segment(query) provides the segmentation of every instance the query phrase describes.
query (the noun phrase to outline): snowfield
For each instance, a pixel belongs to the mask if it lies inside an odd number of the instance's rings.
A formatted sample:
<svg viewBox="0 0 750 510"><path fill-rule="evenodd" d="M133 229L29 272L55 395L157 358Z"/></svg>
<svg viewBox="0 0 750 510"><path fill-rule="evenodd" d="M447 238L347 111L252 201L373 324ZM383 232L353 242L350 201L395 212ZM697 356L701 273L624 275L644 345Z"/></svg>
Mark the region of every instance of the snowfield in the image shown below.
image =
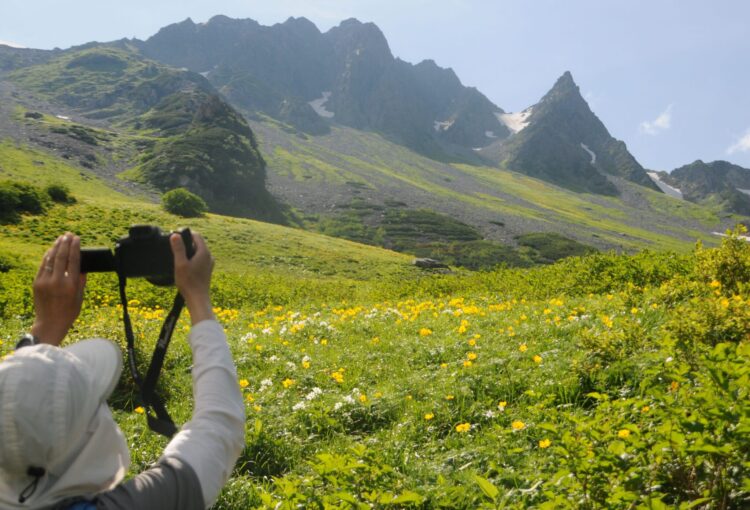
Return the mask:
<svg viewBox="0 0 750 510"><path fill-rule="evenodd" d="M335 113L327 110L324 105L328 100L333 92L330 91L323 91L321 97L312 101L308 103L319 116L326 118L334 118Z"/></svg>
<svg viewBox="0 0 750 510"><path fill-rule="evenodd" d="M444 131L448 130L453 124L454 122L453 120L449 120L447 121L434 121L433 127L436 132Z"/></svg>
<svg viewBox="0 0 750 510"><path fill-rule="evenodd" d="M512 113L501 113L503 114L496 113L498 120L514 133L517 133L527 127L529 122L528 119L534 109L530 107L520 112Z"/></svg>
<svg viewBox="0 0 750 510"><path fill-rule="evenodd" d="M681 190L673 187L661 181L658 173L654 172L646 172L649 176L658 187L666 194L675 198L684 199Z"/></svg>
<svg viewBox="0 0 750 510"><path fill-rule="evenodd" d="M589 155L591 159L590 158L590 163L593 165L597 164L596 163L596 155L586 144L582 143L580 143L580 145Z"/></svg>

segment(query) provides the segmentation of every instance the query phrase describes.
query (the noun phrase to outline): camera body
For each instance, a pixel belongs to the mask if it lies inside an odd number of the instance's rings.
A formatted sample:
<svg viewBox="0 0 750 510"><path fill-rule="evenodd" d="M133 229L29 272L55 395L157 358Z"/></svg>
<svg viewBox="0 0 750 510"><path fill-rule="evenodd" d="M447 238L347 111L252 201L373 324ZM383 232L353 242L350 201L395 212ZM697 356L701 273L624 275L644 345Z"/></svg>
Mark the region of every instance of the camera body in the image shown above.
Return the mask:
<svg viewBox="0 0 750 510"><path fill-rule="evenodd" d="M167 286L174 284L174 261L169 239L172 233L163 233L159 227L150 225L135 225L130 227L128 235L121 238L115 245L114 252L108 248L82 248L81 253L81 273L102 272L115 272L127 278L136 277L145 277L153 284ZM175 233L180 234L185 245L186 253L189 259L194 253L194 247L191 232L186 228Z"/></svg>

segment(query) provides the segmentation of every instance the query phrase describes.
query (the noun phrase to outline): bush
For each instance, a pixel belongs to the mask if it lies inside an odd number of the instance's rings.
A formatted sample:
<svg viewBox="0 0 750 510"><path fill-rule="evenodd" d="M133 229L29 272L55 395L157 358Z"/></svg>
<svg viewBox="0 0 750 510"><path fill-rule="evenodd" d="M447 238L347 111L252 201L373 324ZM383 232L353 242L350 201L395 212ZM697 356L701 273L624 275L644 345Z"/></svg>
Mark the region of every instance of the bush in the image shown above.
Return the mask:
<svg viewBox="0 0 750 510"><path fill-rule="evenodd" d="M12 181L4 181L0 183L0 222L5 223L15 223L19 221L21 213L40 214L46 210L49 200L43 192L38 188L32 185L24 183Z"/></svg>
<svg viewBox="0 0 750 510"><path fill-rule="evenodd" d="M197 217L201 216L208 211L208 207L205 201L200 197L183 188L176 188L165 193L162 198L163 207L168 212L185 217Z"/></svg>
<svg viewBox="0 0 750 510"><path fill-rule="evenodd" d="M63 184L56 183L48 185L45 189L46 194L55 202L62 204L72 204L76 202L76 198L72 196L68 187Z"/></svg>

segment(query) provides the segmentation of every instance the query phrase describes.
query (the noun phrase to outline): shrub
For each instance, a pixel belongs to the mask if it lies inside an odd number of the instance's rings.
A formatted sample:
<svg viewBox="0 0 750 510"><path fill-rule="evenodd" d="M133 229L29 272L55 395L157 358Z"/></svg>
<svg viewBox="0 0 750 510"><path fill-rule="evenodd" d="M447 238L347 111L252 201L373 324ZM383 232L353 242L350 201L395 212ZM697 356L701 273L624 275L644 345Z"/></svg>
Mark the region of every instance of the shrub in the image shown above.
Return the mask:
<svg viewBox="0 0 750 510"><path fill-rule="evenodd" d="M45 190L47 194L54 202L64 204L72 204L76 202L76 199L71 194L69 189L66 185L58 183L54 183L46 186Z"/></svg>
<svg viewBox="0 0 750 510"><path fill-rule="evenodd" d="M4 181L0 183L0 222L7 223L15 223L19 221L21 213L40 214L46 210L49 199L40 189L32 185L24 183L12 181Z"/></svg>
<svg viewBox="0 0 750 510"><path fill-rule="evenodd" d="M208 209L206 202L200 197L184 188L176 188L165 193L162 198L163 207L168 212L185 217L198 217L203 215Z"/></svg>

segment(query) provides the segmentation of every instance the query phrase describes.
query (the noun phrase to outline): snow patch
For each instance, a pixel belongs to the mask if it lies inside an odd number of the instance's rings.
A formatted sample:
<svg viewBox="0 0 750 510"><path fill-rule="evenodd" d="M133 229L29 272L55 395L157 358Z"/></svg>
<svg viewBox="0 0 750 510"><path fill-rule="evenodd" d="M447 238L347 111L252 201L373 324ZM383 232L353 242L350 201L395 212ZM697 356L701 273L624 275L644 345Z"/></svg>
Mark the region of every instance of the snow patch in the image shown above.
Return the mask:
<svg viewBox="0 0 750 510"><path fill-rule="evenodd" d="M67 121L71 120L70 119L70 117L61 115L56 115L56 118Z"/></svg>
<svg viewBox="0 0 750 510"><path fill-rule="evenodd" d="M488 138L497 138L497 137L493 131L487 130L489 131L485 131L485 136Z"/></svg>
<svg viewBox="0 0 750 510"><path fill-rule="evenodd" d="M597 164L596 163L596 155L586 144L582 143L580 143L580 145L589 155L591 159L590 162L593 165Z"/></svg>
<svg viewBox="0 0 750 510"><path fill-rule="evenodd" d="M447 121L434 121L433 127L436 132L444 131L448 130L453 124L454 122L453 120L449 120Z"/></svg>
<svg viewBox="0 0 750 510"><path fill-rule="evenodd" d="M495 114L498 120L514 133L517 133L527 127L529 122L528 119L532 112L533 108L532 106L520 112L512 113L497 113Z"/></svg>
<svg viewBox="0 0 750 510"><path fill-rule="evenodd" d="M648 175L652 180L663 192L669 196L680 199L684 199L683 194L680 189L671 186L661 181L659 174L655 172L647 172Z"/></svg>
<svg viewBox="0 0 750 510"><path fill-rule="evenodd" d="M749 195L750 195L750 189L745 189L735 188L739 191L744 194Z"/></svg>
<svg viewBox="0 0 750 510"><path fill-rule="evenodd" d="M332 93L331 91L323 91L321 97L312 101L308 103L319 116L326 118L334 118L335 113L327 110L324 105L329 99Z"/></svg>
<svg viewBox="0 0 750 510"><path fill-rule="evenodd" d="M19 49L25 49L26 47L17 43L11 42L13 41L0 40L0 45L8 46L9 47Z"/></svg>

